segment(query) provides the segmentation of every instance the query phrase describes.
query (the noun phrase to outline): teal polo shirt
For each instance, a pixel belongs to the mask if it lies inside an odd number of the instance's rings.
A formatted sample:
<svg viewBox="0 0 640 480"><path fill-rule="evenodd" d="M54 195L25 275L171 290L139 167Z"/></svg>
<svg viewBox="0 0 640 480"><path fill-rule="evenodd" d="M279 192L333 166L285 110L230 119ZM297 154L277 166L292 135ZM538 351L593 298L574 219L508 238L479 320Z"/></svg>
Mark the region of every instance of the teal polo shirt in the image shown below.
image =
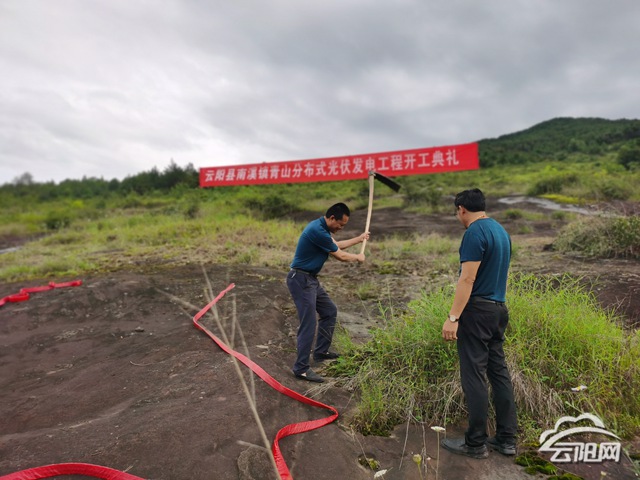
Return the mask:
<svg viewBox="0 0 640 480"><path fill-rule="evenodd" d="M319 273L327 259L330 252L336 252L339 248L333 240L325 220L324 216L311 222L306 226L301 235L298 242L293 260L290 266L297 269L303 270L315 275Z"/></svg>
<svg viewBox="0 0 640 480"><path fill-rule="evenodd" d="M475 220L465 232L459 250L461 263L468 261L481 261L472 289L471 296L477 296L499 302L505 302L508 272L511 256L511 240L507 232L498 222L491 218Z"/></svg>

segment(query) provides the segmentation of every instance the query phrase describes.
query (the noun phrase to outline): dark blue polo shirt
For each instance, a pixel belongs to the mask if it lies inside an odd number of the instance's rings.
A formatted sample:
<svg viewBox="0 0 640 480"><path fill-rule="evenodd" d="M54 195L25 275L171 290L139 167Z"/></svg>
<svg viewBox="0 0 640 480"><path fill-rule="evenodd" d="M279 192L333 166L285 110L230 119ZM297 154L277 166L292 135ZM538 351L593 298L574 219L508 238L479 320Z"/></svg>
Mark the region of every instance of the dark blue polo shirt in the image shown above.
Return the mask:
<svg viewBox="0 0 640 480"><path fill-rule="evenodd" d="M324 216L309 223L304 230L301 235L298 242L293 260L290 267L306 271L315 275L319 273L327 259L330 252L336 252L338 247L332 238Z"/></svg>
<svg viewBox="0 0 640 480"><path fill-rule="evenodd" d="M465 232L459 250L461 263L468 261L480 261L481 263L472 289L471 296L478 296L499 302L505 302L508 271L511 257L511 240L507 232L498 222L491 218L475 220Z"/></svg>

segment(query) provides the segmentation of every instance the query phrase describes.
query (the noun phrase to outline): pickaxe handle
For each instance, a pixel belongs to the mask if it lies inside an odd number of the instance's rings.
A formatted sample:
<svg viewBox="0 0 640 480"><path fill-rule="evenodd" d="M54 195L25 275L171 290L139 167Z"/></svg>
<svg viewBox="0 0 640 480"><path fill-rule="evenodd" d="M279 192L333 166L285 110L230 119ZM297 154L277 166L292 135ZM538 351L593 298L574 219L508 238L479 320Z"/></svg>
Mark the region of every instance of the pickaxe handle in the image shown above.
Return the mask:
<svg viewBox="0 0 640 480"><path fill-rule="evenodd" d="M374 187L374 177L375 173L371 172L368 177L369 185L369 199L368 210L365 228L365 232L369 232L370 223L372 212L373 201ZM359 253L363 254L365 250L367 240L365 239L362 243L361 252Z"/></svg>

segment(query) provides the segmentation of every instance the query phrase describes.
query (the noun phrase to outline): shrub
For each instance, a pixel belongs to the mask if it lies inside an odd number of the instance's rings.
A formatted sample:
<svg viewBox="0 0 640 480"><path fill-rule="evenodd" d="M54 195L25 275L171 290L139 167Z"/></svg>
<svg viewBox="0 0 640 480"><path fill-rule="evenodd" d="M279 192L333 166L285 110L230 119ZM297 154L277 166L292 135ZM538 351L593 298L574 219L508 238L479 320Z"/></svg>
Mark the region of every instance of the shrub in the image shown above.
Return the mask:
<svg viewBox="0 0 640 480"><path fill-rule="evenodd" d="M404 207L411 206L426 205L432 208L438 208L442 203L442 189L440 188L431 186L421 187L410 184L405 190L404 195Z"/></svg>
<svg viewBox="0 0 640 480"><path fill-rule="evenodd" d="M555 173L547 174L535 182L528 192L529 195L542 195L550 193L560 193L564 187L568 187L577 183L579 179L578 175L575 173L566 172L564 173Z"/></svg>
<svg viewBox="0 0 640 480"><path fill-rule="evenodd" d="M597 199L600 200L628 200L634 192L633 188L627 180L616 178L607 177L596 182L595 186Z"/></svg>
<svg viewBox="0 0 640 480"><path fill-rule="evenodd" d="M505 218L511 220L517 220L523 218L524 214L522 210L518 209L509 209L504 212L504 214Z"/></svg>
<svg viewBox="0 0 640 480"><path fill-rule="evenodd" d="M200 203L196 200L191 200L185 205L183 213L186 219L194 219L198 217L200 213Z"/></svg>
<svg viewBox="0 0 640 480"><path fill-rule="evenodd" d="M615 257L640 258L640 218L636 216L627 216L625 217L587 217L571 223L562 229L554 245L557 250L565 252L576 252L591 257Z"/></svg>
<svg viewBox="0 0 640 480"><path fill-rule="evenodd" d="M72 221L72 215L68 212L59 210L57 211L52 211L48 213L44 221L46 229L50 231L54 231L69 227Z"/></svg>
<svg viewBox="0 0 640 480"><path fill-rule="evenodd" d="M627 169L640 166L640 148L634 148L628 147L620 150L616 161Z"/></svg>
<svg viewBox="0 0 640 480"><path fill-rule="evenodd" d="M265 220L280 218L299 211L298 206L279 195L275 195L271 194L263 198L257 197L252 197L244 200L245 206L258 213Z"/></svg>

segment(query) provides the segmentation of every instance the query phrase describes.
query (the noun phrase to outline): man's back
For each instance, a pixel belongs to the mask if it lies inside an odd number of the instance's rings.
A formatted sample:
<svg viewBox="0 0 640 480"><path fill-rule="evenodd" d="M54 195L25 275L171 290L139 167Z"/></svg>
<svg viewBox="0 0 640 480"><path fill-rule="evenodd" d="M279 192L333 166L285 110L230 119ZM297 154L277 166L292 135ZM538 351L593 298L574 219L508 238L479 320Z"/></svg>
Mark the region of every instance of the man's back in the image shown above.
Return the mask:
<svg viewBox="0 0 640 480"><path fill-rule="evenodd" d="M505 302L507 278L511 255L511 240L505 229L496 221L490 218L483 218L473 222L466 231L460 247L460 261L481 261L471 295L477 296L500 302Z"/></svg>

